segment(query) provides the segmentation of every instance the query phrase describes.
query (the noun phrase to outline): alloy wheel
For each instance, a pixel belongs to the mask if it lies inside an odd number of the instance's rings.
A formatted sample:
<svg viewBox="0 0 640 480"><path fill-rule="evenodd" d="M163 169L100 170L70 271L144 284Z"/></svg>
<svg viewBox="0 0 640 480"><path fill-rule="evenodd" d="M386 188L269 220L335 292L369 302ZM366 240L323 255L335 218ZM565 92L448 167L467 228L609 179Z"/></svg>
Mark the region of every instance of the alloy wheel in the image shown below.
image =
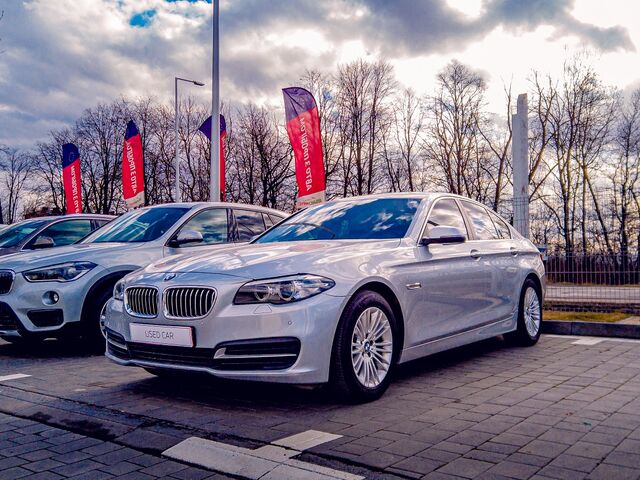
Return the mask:
<svg viewBox="0 0 640 480"><path fill-rule="evenodd" d="M523 308L524 321L527 332L532 338L537 336L540 328L541 320L541 308L538 296L536 292L532 287L528 287L525 293Z"/></svg>
<svg viewBox="0 0 640 480"><path fill-rule="evenodd" d="M379 307L369 307L362 312L355 323L352 339L352 364L354 372L359 382L366 388L375 388L382 383L388 372L392 361L393 351L393 336L390 323L386 314Z"/></svg>
<svg viewBox="0 0 640 480"><path fill-rule="evenodd" d="M105 303L102 308L100 312L99 319L99 325L100 331L103 337L106 339L106 328L105 324L106 318L106 312L107 304Z"/></svg>

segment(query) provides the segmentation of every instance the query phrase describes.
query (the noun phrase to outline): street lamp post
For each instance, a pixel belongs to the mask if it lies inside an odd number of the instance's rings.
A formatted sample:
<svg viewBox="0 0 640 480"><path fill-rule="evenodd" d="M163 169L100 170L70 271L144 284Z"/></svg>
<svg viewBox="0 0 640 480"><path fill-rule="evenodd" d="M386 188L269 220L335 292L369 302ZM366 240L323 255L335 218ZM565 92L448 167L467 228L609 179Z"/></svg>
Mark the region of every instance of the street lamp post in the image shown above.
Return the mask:
<svg viewBox="0 0 640 480"><path fill-rule="evenodd" d="M175 167L176 173L175 196L175 202L181 202L180 181L180 176L179 169L180 165L179 158L179 136L178 132L179 128L179 114L178 91L178 82L181 81L191 83L197 86L204 86L204 83L198 81L175 77L175 101L174 105L175 117L174 121L175 135Z"/></svg>
<svg viewBox="0 0 640 480"><path fill-rule="evenodd" d="M220 193L220 116L219 69L219 14L220 0L212 0L213 16L212 59L212 111L211 134L210 165L210 200L217 202L221 200Z"/></svg>

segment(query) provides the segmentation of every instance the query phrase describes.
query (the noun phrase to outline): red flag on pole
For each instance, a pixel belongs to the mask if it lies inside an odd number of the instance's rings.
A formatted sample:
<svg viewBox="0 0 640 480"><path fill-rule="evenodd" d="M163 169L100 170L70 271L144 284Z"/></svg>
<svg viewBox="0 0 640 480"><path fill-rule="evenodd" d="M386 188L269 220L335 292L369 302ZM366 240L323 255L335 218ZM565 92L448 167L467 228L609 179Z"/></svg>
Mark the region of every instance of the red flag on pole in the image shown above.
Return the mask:
<svg viewBox="0 0 640 480"><path fill-rule="evenodd" d="M319 116L316 103L312 94L304 88L296 87L290 87L283 90L288 135L294 152L296 177L298 188L298 197L295 208L301 208L325 201L325 176Z"/></svg>
<svg viewBox="0 0 640 480"><path fill-rule="evenodd" d="M223 115L220 115L220 190L221 200L225 202L225 167L224 146L226 135L227 136L225 119ZM199 128L199 131L203 133L211 141L211 122L212 118L210 115Z"/></svg>
<svg viewBox="0 0 640 480"><path fill-rule="evenodd" d="M135 123L131 119L127 125L124 141L122 161L122 171L123 195L128 208L138 207L144 205L145 201L144 180L144 164L142 146L140 134Z"/></svg>
<svg viewBox="0 0 640 480"><path fill-rule="evenodd" d="M81 173L80 168L80 158L77 146L71 143L63 144L62 170L66 204L66 214L82 213Z"/></svg>

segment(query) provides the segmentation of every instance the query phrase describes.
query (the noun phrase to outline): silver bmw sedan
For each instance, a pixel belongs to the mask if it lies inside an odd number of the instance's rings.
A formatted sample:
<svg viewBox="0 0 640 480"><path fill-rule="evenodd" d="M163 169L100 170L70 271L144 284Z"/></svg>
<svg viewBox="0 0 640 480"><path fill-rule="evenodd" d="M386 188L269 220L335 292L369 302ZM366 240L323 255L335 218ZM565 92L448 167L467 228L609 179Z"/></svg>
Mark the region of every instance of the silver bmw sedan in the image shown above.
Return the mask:
<svg viewBox="0 0 640 480"><path fill-rule="evenodd" d="M405 193L377 195L336 200L302 210L273 227L248 245L193 256L166 258L117 282L106 312L107 357L118 364L139 366L160 375L177 370L196 370L227 378L302 384L330 383L350 400L366 401L378 398L389 385L396 364L505 333L520 345L535 345L541 331L544 267L537 249L496 214L473 200L448 194Z"/></svg>

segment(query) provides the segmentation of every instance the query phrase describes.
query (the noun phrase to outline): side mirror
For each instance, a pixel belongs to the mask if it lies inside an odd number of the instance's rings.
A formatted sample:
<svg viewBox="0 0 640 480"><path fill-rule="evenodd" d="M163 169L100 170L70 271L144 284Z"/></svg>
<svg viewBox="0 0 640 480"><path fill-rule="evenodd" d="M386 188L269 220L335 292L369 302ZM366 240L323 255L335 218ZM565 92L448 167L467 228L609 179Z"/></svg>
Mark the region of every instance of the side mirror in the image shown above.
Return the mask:
<svg viewBox="0 0 640 480"><path fill-rule="evenodd" d="M40 249L51 248L55 246L54 240L50 237L44 236L39 236L32 245L32 249Z"/></svg>
<svg viewBox="0 0 640 480"><path fill-rule="evenodd" d="M199 243L203 242L203 237L201 233L197 231L191 230L184 230L179 232L177 236L171 241L170 246L173 247L179 247L186 244L195 243Z"/></svg>
<svg viewBox="0 0 640 480"><path fill-rule="evenodd" d="M465 234L459 228L451 226L438 226L430 228L429 236L421 238L420 245L441 244L461 243L465 242L466 238Z"/></svg>

